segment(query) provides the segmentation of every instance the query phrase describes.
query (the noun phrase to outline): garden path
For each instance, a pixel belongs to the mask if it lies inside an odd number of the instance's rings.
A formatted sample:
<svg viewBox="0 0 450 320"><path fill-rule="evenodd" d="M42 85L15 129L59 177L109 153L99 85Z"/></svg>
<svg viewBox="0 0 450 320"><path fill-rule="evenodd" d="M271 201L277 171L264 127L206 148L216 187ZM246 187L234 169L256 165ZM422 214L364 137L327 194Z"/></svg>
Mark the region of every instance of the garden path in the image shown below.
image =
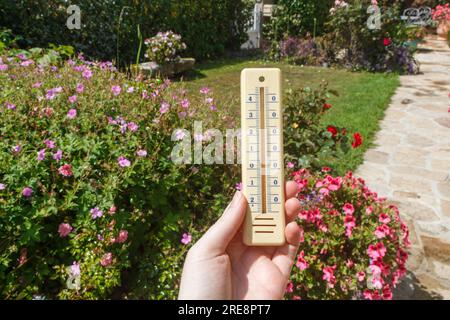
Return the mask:
<svg viewBox="0 0 450 320"><path fill-rule="evenodd" d="M357 170L356 175L363 177L371 188L397 205L410 228L412 245L408 267L409 275L398 287L395 297L399 299L450 299L450 115L449 111L450 77L450 49L445 41L436 37L428 37L416 56L421 65L421 74L401 76L401 85L396 92L381 124L381 129L376 135L374 147L366 152L364 164Z"/></svg>

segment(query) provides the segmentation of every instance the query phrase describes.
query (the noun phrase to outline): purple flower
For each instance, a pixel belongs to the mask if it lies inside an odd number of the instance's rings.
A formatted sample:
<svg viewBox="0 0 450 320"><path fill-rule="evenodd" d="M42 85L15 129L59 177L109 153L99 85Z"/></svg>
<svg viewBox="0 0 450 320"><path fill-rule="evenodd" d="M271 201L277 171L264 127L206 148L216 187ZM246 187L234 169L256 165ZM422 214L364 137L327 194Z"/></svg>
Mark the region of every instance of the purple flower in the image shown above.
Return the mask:
<svg viewBox="0 0 450 320"><path fill-rule="evenodd" d="M179 118L185 118L187 115L187 113L185 112L179 112L178 114Z"/></svg>
<svg viewBox="0 0 450 320"><path fill-rule="evenodd" d="M83 78L88 79L90 79L93 75L92 71L88 68L84 68L84 71L82 73Z"/></svg>
<svg viewBox="0 0 450 320"><path fill-rule="evenodd" d="M42 149L38 151L38 153L37 160L39 161L43 161L45 158L45 153L46 149Z"/></svg>
<svg viewBox="0 0 450 320"><path fill-rule="evenodd" d="M72 119L74 119L77 115L77 110L73 108L69 110L67 114L67 118Z"/></svg>
<svg viewBox="0 0 450 320"><path fill-rule="evenodd" d="M16 109L16 105L8 102L6 104L7 109L11 110L15 110Z"/></svg>
<svg viewBox="0 0 450 320"><path fill-rule="evenodd" d="M217 111L217 107L215 105L211 105L210 108L211 111Z"/></svg>
<svg viewBox="0 0 450 320"><path fill-rule="evenodd" d="M175 130L175 137L176 141L178 141L183 140L186 135L185 131L180 129L179 128L176 132Z"/></svg>
<svg viewBox="0 0 450 320"><path fill-rule="evenodd" d="M47 91L46 94L46 99L48 100L52 100L54 99L56 95L54 89L51 89Z"/></svg>
<svg viewBox="0 0 450 320"><path fill-rule="evenodd" d="M133 93L134 91L134 87L132 86L127 89L127 93Z"/></svg>
<svg viewBox="0 0 450 320"><path fill-rule="evenodd" d="M235 190L242 191L242 182L238 183L237 183L235 187L237 189Z"/></svg>
<svg viewBox="0 0 450 320"><path fill-rule="evenodd" d="M33 195L33 190L29 187L25 187L22 191L22 195L27 198L31 197L32 193Z"/></svg>
<svg viewBox="0 0 450 320"><path fill-rule="evenodd" d="M147 151L142 149L140 150L139 150L135 153L139 156L142 157L146 157L147 155Z"/></svg>
<svg viewBox="0 0 450 320"><path fill-rule="evenodd" d="M6 185L2 183L0 183L0 191L1 191L6 189Z"/></svg>
<svg viewBox="0 0 450 320"><path fill-rule="evenodd" d="M112 92L114 96L118 96L121 92L121 87L117 85L115 85L111 87L111 92Z"/></svg>
<svg viewBox="0 0 450 320"><path fill-rule="evenodd" d="M42 82L37 82L33 84L32 87L35 88L40 88L42 86Z"/></svg>
<svg viewBox="0 0 450 320"><path fill-rule="evenodd" d="M83 93L84 89L84 85L82 83L78 83L76 87L76 92L79 93Z"/></svg>
<svg viewBox="0 0 450 320"><path fill-rule="evenodd" d="M184 233L182 236L181 243L185 245L186 245L191 242L192 238L192 236L188 233Z"/></svg>
<svg viewBox="0 0 450 320"><path fill-rule="evenodd" d="M54 146L56 146L54 141L49 139L46 139L44 142L44 144L48 147L46 148L52 149L56 147Z"/></svg>
<svg viewBox="0 0 450 320"><path fill-rule="evenodd" d="M122 167L129 167L131 164L131 162L123 156L120 156L118 159L119 166Z"/></svg>
<svg viewBox="0 0 450 320"><path fill-rule="evenodd" d="M132 122L129 122L127 125L128 129L133 132L137 131L139 127L136 123Z"/></svg>
<svg viewBox="0 0 450 320"><path fill-rule="evenodd" d="M8 69L8 65L4 64L0 64L0 71L6 71Z"/></svg>
<svg viewBox="0 0 450 320"><path fill-rule="evenodd" d="M58 150L56 151L58 152L54 153L53 158L54 159L58 162L62 159L62 154L63 154L62 150Z"/></svg>
<svg viewBox="0 0 450 320"><path fill-rule="evenodd" d="M21 60L26 60L27 59L24 53L21 53L16 56Z"/></svg>
<svg viewBox="0 0 450 320"><path fill-rule="evenodd" d="M103 216L103 212L97 207L93 208L90 211L92 218L92 219L96 219L101 217Z"/></svg>
<svg viewBox="0 0 450 320"><path fill-rule="evenodd" d="M22 62L21 63L20 65L24 67L28 67L30 65L34 63L34 61L32 60L26 60Z"/></svg>
<svg viewBox="0 0 450 320"><path fill-rule="evenodd" d="M22 149L23 148L19 145L17 145L12 148L12 149L14 153L19 153Z"/></svg>

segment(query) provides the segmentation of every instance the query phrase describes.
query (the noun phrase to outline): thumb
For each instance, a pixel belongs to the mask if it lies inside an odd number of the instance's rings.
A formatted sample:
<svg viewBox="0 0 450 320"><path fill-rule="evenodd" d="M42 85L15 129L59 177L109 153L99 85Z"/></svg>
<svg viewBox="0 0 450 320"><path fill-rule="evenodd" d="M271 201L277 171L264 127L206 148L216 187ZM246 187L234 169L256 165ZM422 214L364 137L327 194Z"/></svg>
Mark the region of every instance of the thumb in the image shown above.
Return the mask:
<svg viewBox="0 0 450 320"><path fill-rule="evenodd" d="M209 254L220 254L224 252L229 244L240 228L244 220L248 205L247 201L242 193L239 190L234 196L232 201L226 209L220 218L204 235L196 244L197 248L202 251L206 249Z"/></svg>

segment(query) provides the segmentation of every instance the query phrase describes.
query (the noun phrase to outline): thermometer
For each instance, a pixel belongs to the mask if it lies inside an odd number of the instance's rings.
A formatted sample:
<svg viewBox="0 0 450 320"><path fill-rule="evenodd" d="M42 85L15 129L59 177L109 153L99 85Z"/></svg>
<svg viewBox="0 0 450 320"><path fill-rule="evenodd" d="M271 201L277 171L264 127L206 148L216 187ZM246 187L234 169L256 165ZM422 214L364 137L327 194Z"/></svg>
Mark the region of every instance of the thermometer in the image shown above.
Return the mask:
<svg viewBox="0 0 450 320"><path fill-rule="evenodd" d="M281 92L281 73L280 69L265 68L243 69L241 76L241 91L242 173L242 181L243 193L247 199L248 204L243 233L244 243L249 246L280 246L285 243L284 180L283 129L283 122Z"/></svg>

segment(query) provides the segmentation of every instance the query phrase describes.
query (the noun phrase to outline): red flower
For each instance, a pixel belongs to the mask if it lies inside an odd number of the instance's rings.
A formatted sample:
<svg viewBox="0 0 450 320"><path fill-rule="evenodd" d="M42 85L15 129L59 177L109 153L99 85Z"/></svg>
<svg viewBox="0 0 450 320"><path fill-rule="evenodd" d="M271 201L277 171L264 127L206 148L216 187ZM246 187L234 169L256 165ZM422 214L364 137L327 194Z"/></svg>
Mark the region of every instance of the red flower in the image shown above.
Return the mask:
<svg viewBox="0 0 450 320"><path fill-rule="evenodd" d="M333 138L334 137L337 135L338 131L336 127L330 125L330 126L327 127L327 131L331 133Z"/></svg>
<svg viewBox="0 0 450 320"><path fill-rule="evenodd" d="M71 177L73 175L72 170L72 168L70 164L66 164L62 166L58 169L58 170L60 174L66 177Z"/></svg>
<svg viewBox="0 0 450 320"><path fill-rule="evenodd" d="M383 41L384 46L388 46L392 44L392 40L389 38L384 38Z"/></svg>
<svg viewBox="0 0 450 320"><path fill-rule="evenodd" d="M352 143L352 148L356 149L357 148L362 145L363 139L362 141L362 137L360 133L355 133L354 136L354 141Z"/></svg>
<svg viewBox="0 0 450 320"><path fill-rule="evenodd" d="M327 110L332 108L332 105L327 103L326 102L323 106L324 110Z"/></svg>

